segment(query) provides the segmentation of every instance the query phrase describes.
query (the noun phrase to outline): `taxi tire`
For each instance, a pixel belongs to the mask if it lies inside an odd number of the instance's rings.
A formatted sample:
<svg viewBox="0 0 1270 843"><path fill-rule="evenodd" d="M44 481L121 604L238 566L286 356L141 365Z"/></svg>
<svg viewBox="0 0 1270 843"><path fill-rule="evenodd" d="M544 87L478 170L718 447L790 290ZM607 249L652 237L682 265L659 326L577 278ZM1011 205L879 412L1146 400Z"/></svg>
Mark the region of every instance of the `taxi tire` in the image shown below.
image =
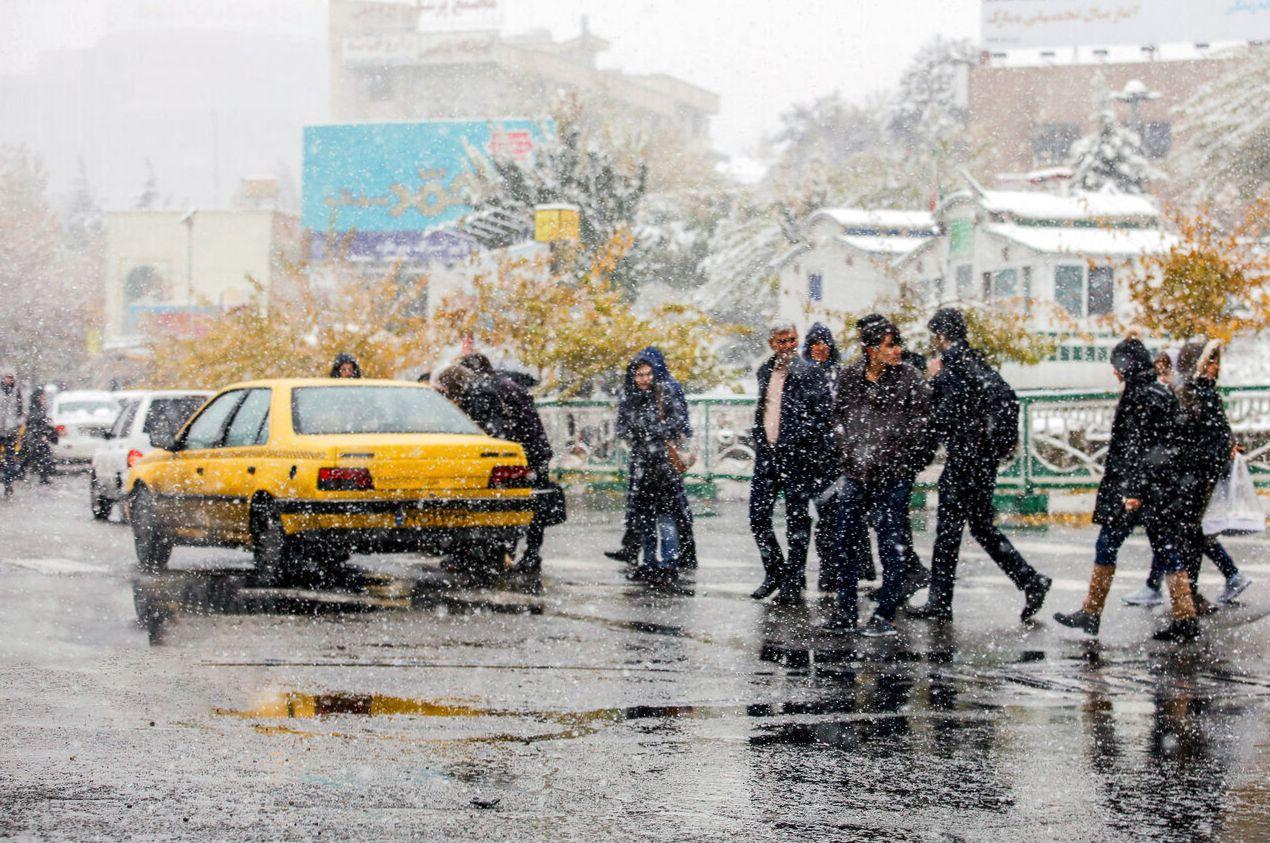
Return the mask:
<svg viewBox="0 0 1270 843"><path fill-rule="evenodd" d="M281 584L293 571L297 555L295 542L287 537L282 527L281 516L271 501L259 501L253 504L251 521L252 527L252 550L257 580L263 585L274 586Z"/></svg>
<svg viewBox="0 0 1270 843"><path fill-rule="evenodd" d="M164 532L159 522L152 497L146 488L142 487L133 493L130 505L131 523L139 570L146 573L156 573L166 570L173 547L173 542Z"/></svg>
<svg viewBox="0 0 1270 843"><path fill-rule="evenodd" d="M107 520L113 507L113 502L106 498L100 494L95 473L90 473L89 481L90 501L91 511L94 519L99 520Z"/></svg>
<svg viewBox="0 0 1270 843"><path fill-rule="evenodd" d="M460 556L466 573L474 577L480 582L492 582L496 580L504 573L507 556L506 548L500 544L493 545L477 544L465 548Z"/></svg>

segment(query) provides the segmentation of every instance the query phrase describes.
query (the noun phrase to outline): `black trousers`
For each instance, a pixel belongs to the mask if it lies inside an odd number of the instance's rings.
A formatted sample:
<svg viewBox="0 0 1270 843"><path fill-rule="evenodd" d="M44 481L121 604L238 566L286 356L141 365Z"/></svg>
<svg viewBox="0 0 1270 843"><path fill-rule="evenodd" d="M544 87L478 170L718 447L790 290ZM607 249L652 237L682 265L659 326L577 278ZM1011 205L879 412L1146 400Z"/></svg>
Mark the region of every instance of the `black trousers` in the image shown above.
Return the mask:
<svg viewBox="0 0 1270 843"><path fill-rule="evenodd" d="M773 578L790 587L798 587L804 577L807 557L812 538L812 521L809 508L813 498L812 489L805 476L795 476L782 466L770 449L762 449L757 456L751 482L749 508L750 527L760 554L766 577ZM772 521L776 499L784 495L787 532L787 552L783 554L777 539ZM834 503L826 503L817 507L817 517L832 524L835 519Z"/></svg>
<svg viewBox="0 0 1270 843"><path fill-rule="evenodd" d="M964 528L968 526L970 534L1017 587L1023 589L1039 576L996 525L993 498L996 482L996 464L990 457L980 458L950 457L938 481L937 527L933 553L929 599L934 607L951 608L956 571Z"/></svg>

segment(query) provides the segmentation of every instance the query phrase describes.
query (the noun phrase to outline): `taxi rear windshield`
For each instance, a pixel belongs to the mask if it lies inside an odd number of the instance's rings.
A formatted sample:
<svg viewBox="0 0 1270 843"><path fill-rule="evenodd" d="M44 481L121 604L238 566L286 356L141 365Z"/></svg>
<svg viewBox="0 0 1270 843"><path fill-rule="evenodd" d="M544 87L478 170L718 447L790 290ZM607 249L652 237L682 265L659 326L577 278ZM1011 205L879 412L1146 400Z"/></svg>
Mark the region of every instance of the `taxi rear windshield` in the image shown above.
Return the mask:
<svg viewBox="0 0 1270 843"><path fill-rule="evenodd" d="M294 432L305 435L396 433L439 433L480 434L481 430L456 407L431 389L410 387L370 386L304 387L294 389L292 395L292 414Z"/></svg>

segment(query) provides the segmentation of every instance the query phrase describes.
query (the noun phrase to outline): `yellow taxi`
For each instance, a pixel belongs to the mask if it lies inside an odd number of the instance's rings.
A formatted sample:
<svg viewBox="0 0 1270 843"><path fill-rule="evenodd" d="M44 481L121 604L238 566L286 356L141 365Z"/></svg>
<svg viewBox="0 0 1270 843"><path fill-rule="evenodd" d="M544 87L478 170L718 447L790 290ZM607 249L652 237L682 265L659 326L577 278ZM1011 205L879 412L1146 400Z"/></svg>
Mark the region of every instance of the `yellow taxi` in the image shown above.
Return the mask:
<svg viewBox="0 0 1270 843"><path fill-rule="evenodd" d="M276 583L295 565L344 561L350 552L418 552L444 555L485 574L502 565L506 547L533 518L530 475L521 445L486 436L464 413L430 387L397 381L350 379L275 379L234 384L214 395L176 434L151 440L156 449L132 466L125 485L139 568L151 572L165 569L174 545L232 546L252 549L259 580Z"/></svg>

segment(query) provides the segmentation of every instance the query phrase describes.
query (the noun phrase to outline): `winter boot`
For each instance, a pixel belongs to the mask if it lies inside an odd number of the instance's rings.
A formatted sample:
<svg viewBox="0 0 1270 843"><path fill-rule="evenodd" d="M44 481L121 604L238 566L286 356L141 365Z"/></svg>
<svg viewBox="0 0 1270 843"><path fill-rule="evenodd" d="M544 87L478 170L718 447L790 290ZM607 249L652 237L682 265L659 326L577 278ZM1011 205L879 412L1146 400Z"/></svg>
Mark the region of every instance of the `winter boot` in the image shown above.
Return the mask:
<svg viewBox="0 0 1270 843"><path fill-rule="evenodd" d="M1052 584L1051 578L1038 574L1023 588L1026 600L1025 606L1020 615L1021 621L1026 622L1030 621L1039 611Z"/></svg>
<svg viewBox="0 0 1270 843"><path fill-rule="evenodd" d="M1079 629L1090 635L1097 636L1100 626L1100 618L1115 575L1115 567L1110 565L1100 565L1094 564L1087 596L1080 610L1069 614L1055 613L1054 619L1061 624L1073 628Z"/></svg>

